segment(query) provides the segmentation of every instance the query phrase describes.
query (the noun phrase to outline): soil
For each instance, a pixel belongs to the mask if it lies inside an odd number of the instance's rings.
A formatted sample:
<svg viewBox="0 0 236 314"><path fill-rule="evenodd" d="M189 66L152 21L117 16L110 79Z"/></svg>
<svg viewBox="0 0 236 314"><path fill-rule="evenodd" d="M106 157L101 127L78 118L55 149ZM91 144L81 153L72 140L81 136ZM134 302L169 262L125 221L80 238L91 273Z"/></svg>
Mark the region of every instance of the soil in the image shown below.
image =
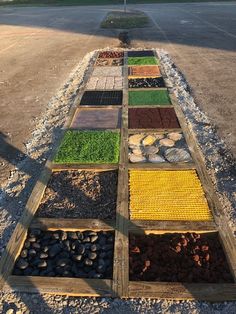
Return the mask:
<svg viewBox="0 0 236 314"><path fill-rule="evenodd" d="M112 109L105 109L99 108L101 109L88 109L90 110L83 109L79 109L76 113L73 119L73 121L71 125L71 128L97 129L111 129L120 128L121 124L121 110L116 108Z"/></svg>
<svg viewBox="0 0 236 314"><path fill-rule="evenodd" d="M129 79L128 84L129 82L129 88L163 88L165 87L165 83L163 78L162 77L158 77L156 78L143 78Z"/></svg>
<svg viewBox="0 0 236 314"><path fill-rule="evenodd" d="M62 230L50 231L42 231L38 229L30 229L22 250L16 262L13 272L14 275L61 277L92 278L97 279L112 279L114 240L114 233L105 231L96 232L88 230L82 231L66 232Z"/></svg>
<svg viewBox="0 0 236 314"><path fill-rule="evenodd" d="M173 128L180 128L180 126L177 117L173 108L133 108L129 109L129 116L128 120L130 130L131 129L147 129L158 128L162 129Z"/></svg>
<svg viewBox="0 0 236 314"><path fill-rule="evenodd" d="M123 92L121 91L86 91L83 95L83 96L80 103L81 106L96 106L103 105L101 106L108 105L122 105L123 96Z"/></svg>
<svg viewBox="0 0 236 314"><path fill-rule="evenodd" d="M102 51L101 53L100 51L98 58L113 58L111 59L119 58L123 58L124 56L124 52L122 51Z"/></svg>
<svg viewBox="0 0 236 314"><path fill-rule="evenodd" d="M199 234L193 233L179 234L175 234L153 235L155 234L137 236L133 235L130 236L129 250L130 254L129 260L130 270L130 280L140 281L148 281L202 283L215 283L234 282L229 269L225 255L217 235L215 234Z"/></svg>
<svg viewBox="0 0 236 314"><path fill-rule="evenodd" d="M161 76L160 68L157 66L129 66L128 70L129 72L128 76L147 77L157 77Z"/></svg>
<svg viewBox="0 0 236 314"><path fill-rule="evenodd" d="M49 217L72 218L79 218L83 219L87 218L96 219L115 219L117 191L117 172L115 171L102 172L98 173L85 171L61 171L59 172L54 172L51 177L40 205L36 214L39 217Z"/></svg>

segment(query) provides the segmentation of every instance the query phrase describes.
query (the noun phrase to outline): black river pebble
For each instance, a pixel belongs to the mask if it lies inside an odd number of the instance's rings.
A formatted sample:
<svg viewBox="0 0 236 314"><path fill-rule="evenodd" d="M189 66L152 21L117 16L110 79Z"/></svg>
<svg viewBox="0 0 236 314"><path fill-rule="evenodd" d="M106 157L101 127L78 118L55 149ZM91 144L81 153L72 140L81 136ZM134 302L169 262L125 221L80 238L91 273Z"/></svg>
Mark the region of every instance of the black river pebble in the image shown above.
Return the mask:
<svg viewBox="0 0 236 314"><path fill-rule="evenodd" d="M35 276L48 276L86 278L94 278L98 279L107 278L112 278L113 264L114 233L101 231L97 232L89 230L87 231L67 232L59 230L55 231L42 231L38 229L30 229L23 248L16 262L13 272L14 275Z"/></svg>

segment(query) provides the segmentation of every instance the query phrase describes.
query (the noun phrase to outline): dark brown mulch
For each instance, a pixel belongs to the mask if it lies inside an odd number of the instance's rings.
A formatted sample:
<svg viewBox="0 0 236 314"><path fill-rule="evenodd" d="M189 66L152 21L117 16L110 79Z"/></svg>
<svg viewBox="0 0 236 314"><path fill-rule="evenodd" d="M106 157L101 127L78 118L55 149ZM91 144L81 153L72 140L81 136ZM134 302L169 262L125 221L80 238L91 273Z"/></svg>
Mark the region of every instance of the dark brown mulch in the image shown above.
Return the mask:
<svg viewBox="0 0 236 314"><path fill-rule="evenodd" d="M177 117L173 108L133 108L129 109L129 114L128 118L129 126L130 129L146 129L159 128L163 129L170 128L180 128L180 126Z"/></svg>
<svg viewBox="0 0 236 314"><path fill-rule="evenodd" d="M98 173L86 171L59 171L53 173L47 187L41 203L36 214L39 217L49 217L72 218L79 218L83 219L87 218L96 219L115 219L117 191L117 171L100 172Z"/></svg>
<svg viewBox="0 0 236 314"><path fill-rule="evenodd" d="M217 235L215 234L205 234L187 233L185 234L143 235L137 236L131 234L129 247L130 255L129 261L130 265L130 280L177 282L189 282L213 283L234 282L229 269L225 255Z"/></svg>

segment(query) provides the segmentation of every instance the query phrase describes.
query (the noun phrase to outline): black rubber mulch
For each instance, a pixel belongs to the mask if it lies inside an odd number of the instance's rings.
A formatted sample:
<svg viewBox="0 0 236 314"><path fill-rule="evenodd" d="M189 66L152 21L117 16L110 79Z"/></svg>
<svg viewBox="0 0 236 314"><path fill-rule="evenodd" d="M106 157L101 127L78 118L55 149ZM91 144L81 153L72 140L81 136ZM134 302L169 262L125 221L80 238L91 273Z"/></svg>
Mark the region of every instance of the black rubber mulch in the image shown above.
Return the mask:
<svg viewBox="0 0 236 314"><path fill-rule="evenodd" d="M158 77L156 78L145 78L129 79L129 88L161 88L165 87L165 83L163 78L162 77Z"/></svg>
<svg viewBox="0 0 236 314"><path fill-rule="evenodd" d="M122 105L123 96L123 92L121 91L85 91L85 92L82 97L80 104L82 106L100 106L118 105Z"/></svg>
<svg viewBox="0 0 236 314"><path fill-rule="evenodd" d="M128 57L143 57L154 56L154 52L150 50L145 50L147 51L143 50L145 51L128 51Z"/></svg>

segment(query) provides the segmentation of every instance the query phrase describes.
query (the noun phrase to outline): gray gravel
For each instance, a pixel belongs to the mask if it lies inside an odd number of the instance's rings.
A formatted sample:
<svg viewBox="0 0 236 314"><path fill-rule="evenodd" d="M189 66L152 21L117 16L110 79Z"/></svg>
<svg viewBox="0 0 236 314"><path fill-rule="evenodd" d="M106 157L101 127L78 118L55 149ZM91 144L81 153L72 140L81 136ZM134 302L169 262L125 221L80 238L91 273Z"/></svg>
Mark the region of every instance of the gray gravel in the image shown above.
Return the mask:
<svg viewBox="0 0 236 314"><path fill-rule="evenodd" d="M82 85L82 79L90 59L93 57L93 53L87 55L66 84L52 100L49 104L46 111L40 118L31 139L26 145L29 158L22 160L13 172L8 182L0 196L1 215L0 220L0 231L1 235L0 246L2 252L23 210L26 201L39 172L49 153L53 143L57 140L60 134L59 130L64 123L68 111L72 104L76 93ZM16 293L8 292L0 292L0 312L9 314L16 313L107 313L187 313L223 313L232 314L236 312L236 302L212 303L204 302L155 300L145 299L135 299L125 300L105 298L82 298L34 294ZM235 177L234 162L225 145L217 136L215 130L204 113L197 107L189 93L190 89L183 77L174 65L166 52L158 51L170 81L176 86L174 90L178 97L182 108L198 137L199 143L206 158L207 167L215 170L209 170L217 191L221 191L220 196L230 224L233 230L236 217L235 209Z"/></svg>

